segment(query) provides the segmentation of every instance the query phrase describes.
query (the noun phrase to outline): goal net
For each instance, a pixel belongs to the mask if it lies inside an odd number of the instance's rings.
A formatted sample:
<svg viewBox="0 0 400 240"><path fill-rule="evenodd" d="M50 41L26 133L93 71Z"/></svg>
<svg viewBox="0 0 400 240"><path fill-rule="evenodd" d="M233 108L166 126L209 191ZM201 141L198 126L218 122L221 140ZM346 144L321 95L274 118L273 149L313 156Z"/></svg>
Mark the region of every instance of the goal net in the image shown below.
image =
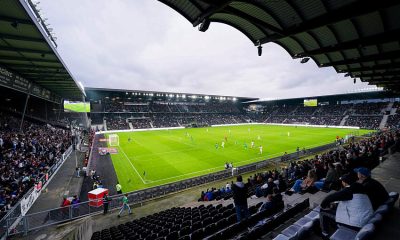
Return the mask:
<svg viewBox="0 0 400 240"><path fill-rule="evenodd" d="M119 136L116 134L110 134L109 137L109 146L119 146Z"/></svg>

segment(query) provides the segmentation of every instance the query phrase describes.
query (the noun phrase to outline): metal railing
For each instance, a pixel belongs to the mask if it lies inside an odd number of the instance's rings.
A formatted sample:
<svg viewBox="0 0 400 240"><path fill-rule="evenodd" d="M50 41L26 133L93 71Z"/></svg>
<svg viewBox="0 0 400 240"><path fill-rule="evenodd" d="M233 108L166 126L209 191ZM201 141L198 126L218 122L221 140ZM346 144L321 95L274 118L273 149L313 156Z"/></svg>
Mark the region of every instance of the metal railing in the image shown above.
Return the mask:
<svg viewBox="0 0 400 240"><path fill-rule="evenodd" d="M9 229L8 235L25 234L30 231L69 221L81 218L86 216L98 214L103 211L103 207L98 207L92 206L91 202L88 201L69 206L57 208L44 211L23 216L11 216L6 219L5 229ZM233 176L232 169L224 170L176 182L128 193L128 200L131 205L142 204L147 201L189 188L216 181L229 178ZM281 156L257 162L245 165L236 168L235 175L259 170L264 168L271 164L276 164L281 160ZM301 151L292 153L286 155L286 160L290 161L319 152L334 148L337 144L335 143L324 145L309 149L305 152ZM109 206L109 210L113 210L122 207L122 195L111 196ZM13 226L16 221L18 224Z"/></svg>
<svg viewBox="0 0 400 240"><path fill-rule="evenodd" d="M14 205L0 221L0 238L3 239L7 236L10 235L9 228L13 228L14 225L17 230L21 224L19 221L22 219L21 216L28 211L35 201L40 194L39 192L33 200L32 196L34 191L40 191L45 188L52 178L54 174L70 155L72 152L72 146L70 146L65 152L59 160L48 170L46 175L42 176L37 182L40 182L43 187L40 189L33 187L22 197L18 203ZM23 199L32 199L28 204L22 204Z"/></svg>

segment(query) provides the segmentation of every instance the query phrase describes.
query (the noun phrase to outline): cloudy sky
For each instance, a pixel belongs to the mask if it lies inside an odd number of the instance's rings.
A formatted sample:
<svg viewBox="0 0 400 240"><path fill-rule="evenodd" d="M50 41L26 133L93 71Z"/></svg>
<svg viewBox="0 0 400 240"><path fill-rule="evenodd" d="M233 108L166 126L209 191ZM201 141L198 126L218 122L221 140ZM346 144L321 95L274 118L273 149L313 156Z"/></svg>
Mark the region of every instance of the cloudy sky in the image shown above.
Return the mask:
<svg viewBox="0 0 400 240"><path fill-rule="evenodd" d="M318 68L314 62L310 61L306 64L300 64L298 59L294 61L283 48L272 43L264 45L262 57L258 57L257 50L246 36L229 26L213 22L207 32L200 32L177 12L156 0L40 0L39 7L56 33L59 52L77 81L81 81L85 87L93 87L198 93L267 98L299 97L347 92L351 90L369 87L361 83L353 84L353 80L336 73L333 68Z"/></svg>

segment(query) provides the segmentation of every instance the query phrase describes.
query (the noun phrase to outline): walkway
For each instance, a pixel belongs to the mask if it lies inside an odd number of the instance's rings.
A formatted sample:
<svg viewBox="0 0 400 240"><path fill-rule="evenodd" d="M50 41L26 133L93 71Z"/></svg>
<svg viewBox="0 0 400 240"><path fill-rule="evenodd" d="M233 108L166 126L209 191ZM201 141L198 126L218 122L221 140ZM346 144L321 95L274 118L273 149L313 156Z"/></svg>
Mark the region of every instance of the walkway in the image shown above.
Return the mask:
<svg viewBox="0 0 400 240"><path fill-rule="evenodd" d="M64 195L70 196L79 195L83 181L83 177L76 177L75 172L76 161L82 164L85 153L77 151L73 151L68 159L66 159L64 163L48 185L46 189L43 190L41 195L36 201L29 211L28 214L39 212L46 210L60 207L62 200Z"/></svg>

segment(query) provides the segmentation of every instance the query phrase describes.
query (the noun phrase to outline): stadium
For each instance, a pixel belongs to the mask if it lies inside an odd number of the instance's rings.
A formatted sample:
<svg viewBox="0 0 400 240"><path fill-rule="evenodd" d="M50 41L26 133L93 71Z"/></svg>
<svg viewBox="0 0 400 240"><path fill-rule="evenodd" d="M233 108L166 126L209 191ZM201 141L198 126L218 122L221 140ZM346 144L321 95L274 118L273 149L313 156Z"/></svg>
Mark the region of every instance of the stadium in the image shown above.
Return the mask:
<svg viewBox="0 0 400 240"><path fill-rule="evenodd" d="M100 1L95 5L78 1L79 8L67 1L0 0L0 231L0 239L57 239L102 240L155 239L159 240L236 239L398 239L400 177L400 76L399 1L343 0L268 0L258 1L164 0L129 3L114 1ZM58 40L45 15L51 13L63 38ZM277 55L271 43L286 54L286 58ZM102 38L89 39L96 29ZM190 25L197 28L202 36L194 35ZM234 49L245 45L254 51ZM78 28L78 24L87 24L91 29ZM185 27L176 27L175 19ZM244 44L235 39L247 39Z"/></svg>

